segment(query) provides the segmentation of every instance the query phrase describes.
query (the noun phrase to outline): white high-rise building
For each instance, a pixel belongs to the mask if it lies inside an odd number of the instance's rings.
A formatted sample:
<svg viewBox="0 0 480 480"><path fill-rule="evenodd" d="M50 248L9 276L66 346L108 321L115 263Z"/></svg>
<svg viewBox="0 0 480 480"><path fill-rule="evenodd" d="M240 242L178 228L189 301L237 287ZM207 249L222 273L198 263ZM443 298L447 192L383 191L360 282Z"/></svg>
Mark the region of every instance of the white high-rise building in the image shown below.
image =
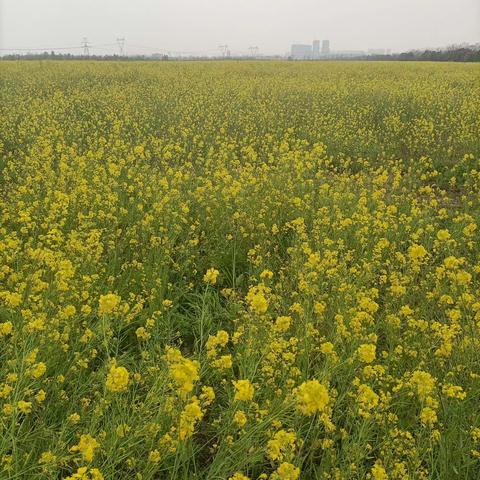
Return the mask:
<svg viewBox="0 0 480 480"><path fill-rule="evenodd" d="M312 45L300 44L293 44L291 47L291 57L294 59L300 60L304 60L311 59L312 57Z"/></svg>
<svg viewBox="0 0 480 480"><path fill-rule="evenodd" d="M328 55L330 52L330 41L328 40L323 40L322 42L322 46L321 53L324 55Z"/></svg>

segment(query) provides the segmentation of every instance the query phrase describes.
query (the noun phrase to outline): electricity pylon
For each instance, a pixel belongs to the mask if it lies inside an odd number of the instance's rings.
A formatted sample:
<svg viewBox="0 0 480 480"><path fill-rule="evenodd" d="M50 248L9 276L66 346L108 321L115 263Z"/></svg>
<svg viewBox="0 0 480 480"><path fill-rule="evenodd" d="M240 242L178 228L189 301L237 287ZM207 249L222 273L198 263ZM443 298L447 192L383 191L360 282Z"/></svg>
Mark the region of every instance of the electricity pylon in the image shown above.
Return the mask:
<svg viewBox="0 0 480 480"><path fill-rule="evenodd" d="M250 46L249 49L250 53L252 57L252 58L256 58L258 53L258 46Z"/></svg>
<svg viewBox="0 0 480 480"><path fill-rule="evenodd" d="M228 55L229 51L228 49L228 45L220 45L219 48L223 58L224 58Z"/></svg>
<svg viewBox="0 0 480 480"><path fill-rule="evenodd" d="M122 38L118 38L116 39L118 47L119 47L120 56L125 56L125 39L123 36Z"/></svg>
<svg viewBox="0 0 480 480"><path fill-rule="evenodd" d="M83 56L89 57L89 53L90 43L89 43L87 38L85 37L83 37L82 42L83 52Z"/></svg>

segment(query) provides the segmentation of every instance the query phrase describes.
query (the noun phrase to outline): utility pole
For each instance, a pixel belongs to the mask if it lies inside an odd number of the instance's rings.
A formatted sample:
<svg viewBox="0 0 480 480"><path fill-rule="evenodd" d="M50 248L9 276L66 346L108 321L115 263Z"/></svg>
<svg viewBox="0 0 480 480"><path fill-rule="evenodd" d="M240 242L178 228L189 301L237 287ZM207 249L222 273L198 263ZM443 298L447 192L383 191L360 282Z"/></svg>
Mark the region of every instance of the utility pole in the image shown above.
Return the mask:
<svg viewBox="0 0 480 480"><path fill-rule="evenodd" d="M83 52L83 56L88 57L89 57L89 53L90 43L89 43L87 38L85 37L83 37L82 42Z"/></svg>
<svg viewBox="0 0 480 480"><path fill-rule="evenodd" d="M250 53L252 58L256 58L258 53L258 46L250 46L249 49Z"/></svg>
<svg viewBox="0 0 480 480"><path fill-rule="evenodd" d="M118 47L119 47L120 56L125 56L125 39L123 36L122 38L118 38L116 39Z"/></svg>

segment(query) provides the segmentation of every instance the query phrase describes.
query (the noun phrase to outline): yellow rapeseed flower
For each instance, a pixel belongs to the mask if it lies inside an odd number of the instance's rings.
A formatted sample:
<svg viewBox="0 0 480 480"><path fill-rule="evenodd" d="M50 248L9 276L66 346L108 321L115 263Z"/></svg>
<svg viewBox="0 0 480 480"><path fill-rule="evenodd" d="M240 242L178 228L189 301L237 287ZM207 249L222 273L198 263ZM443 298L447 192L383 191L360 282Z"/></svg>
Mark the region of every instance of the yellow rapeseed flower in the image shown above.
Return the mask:
<svg viewBox="0 0 480 480"><path fill-rule="evenodd" d="M213 285L217 282L218 274L219 276L219 272L218 270L214 268L209 268L204 275L203 280L204 282L208 284Z"/></svg>
<svg viewBox="0 0 480 480"><path fill-rule="evenodd" d="M88 434L83 434L80 438L79 443L70 448L70 452L79 452L84 460L89 463L93 461L95 450L101 446L95 438Z"/></svg>
<svg viewBox="0 0 480 480"><path fill-rule="evenodd" d="M246 379L238 380L233 382L235 389L235 393L234 400L243 401L252 401L254 394L254 388L250 381Z"/></svg>
<svg viewBox="0 0 480 480"><path fill-rule="evenodd" d="M127 390L129 382L129 374L128 370L124 367L120 366L112 365L107 375L105 386L106 386L107 390L114 392L122 392Z"/></svg>
<svg viewBox="0 0 480 480"><path fill-rule="evenodd" d="M121 297L113 293L108 293L108 294L100 296L99 301L99 306L98 311L100 315L104 315L113 313L119 306L121 301Z"/></svg>
<svg viewBox="0 0 480 480"><path fill-rule="evenodd" d="M312 415L318 412L324 412L330 399L327 387L315 379L304 382L297 388L297 397L296 395L298 409L305 415Z"/></svg>

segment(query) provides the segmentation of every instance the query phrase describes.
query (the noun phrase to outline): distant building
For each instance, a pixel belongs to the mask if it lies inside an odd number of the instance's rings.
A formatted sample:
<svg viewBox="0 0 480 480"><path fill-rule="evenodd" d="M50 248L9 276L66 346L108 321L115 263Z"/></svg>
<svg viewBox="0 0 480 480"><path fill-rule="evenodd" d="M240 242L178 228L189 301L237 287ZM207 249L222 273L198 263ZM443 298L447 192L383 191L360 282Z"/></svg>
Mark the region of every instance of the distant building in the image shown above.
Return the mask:
<svg viewBox="0 0 480 480"><path fill-rule="evenodd" d="M303 60L312 58L312 45L300 44L293 44L291 47L291 57L294 59Z"/></svg>
<svg viewBox="0 0 480 480"><path fill-rule="evenodd" d="M157 60L161 60L165 61L169 59L169 57L167 54L159 53L153 53L151 56L152 59Z"/></svg>
<svg viewBox="0 0 480 480"><path fill-rule="evenodd" d="M322 47L321 51L322 55L328 55L330 52L330 41L328 40L323 40L322 43Z"/></svg>
<svg viewBox="0 0 480 480"><path fill-rule="evenodd" d="M385 49L369 49L368 51L368 55L385 55L386 53Z"/></svg>
<svg viewBox="0 0 480 480"><path fill-rule="evenodd" d="M352 58L364 56L366 55L366 51L356 50L343 50L339 51L332 52L332 56L336 58Z"/></svg>
<svg viewBox="0 0 480 480"><path fill-rule="evenodd" d="M291 53L290 57L295 60L304 60L321 59L329 56L331 52L330 51L330 44L329 40L323 40L320 44L320 40L313 40L312 45L304 44L293 44L291 47Z"/></svg>

